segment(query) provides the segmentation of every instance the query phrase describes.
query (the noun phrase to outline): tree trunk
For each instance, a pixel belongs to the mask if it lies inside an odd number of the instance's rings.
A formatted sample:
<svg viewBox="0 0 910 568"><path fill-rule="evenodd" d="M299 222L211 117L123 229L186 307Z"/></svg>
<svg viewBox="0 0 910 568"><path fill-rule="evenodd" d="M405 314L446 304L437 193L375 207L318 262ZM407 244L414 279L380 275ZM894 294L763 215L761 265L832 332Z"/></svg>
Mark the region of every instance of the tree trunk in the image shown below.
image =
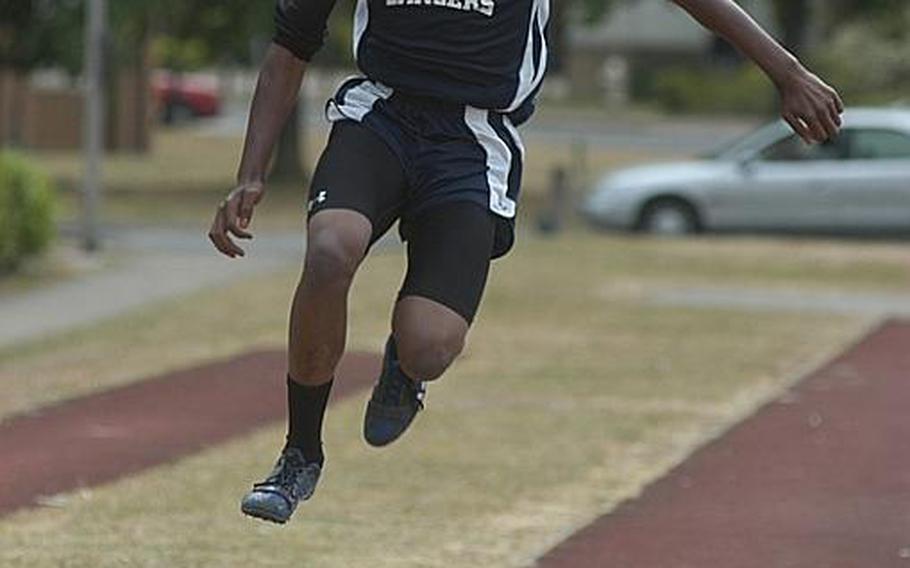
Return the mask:
<svg viewBox="0 0 910 568"><path fill-rule="evenodd" d="M300 115L302 104L299 99L298 102L292 110L280 136L271 173L271 180L283 182L300 182L306 177L301 161L302 147L303 143L300 135L301 125Z"/></svg>
<svg viewBox="0 0 910 568"><path fill-rule="evenodd" d="M565 67L566 59L568 55L568 35L567 30L568 22L567 13L573 2L566 0L557 0L552 7L549 38L549 70L552 75L563 75L568 71Z"/></svg>
<svg viewBox="0 0 910 568"><path fill-rule="evenodd" d="M26 74L18 68L0 68L0 146L6 145L18 148L24 144L24 120L28 83Z"/></svg>
<svg viewBox="0 0 910 568"><path fill-rule="evenodd" d="M811 0L775 0L775 6L776 14L782 28L784 45L797 56L801 56L805 47L811 15Z"/></svg>

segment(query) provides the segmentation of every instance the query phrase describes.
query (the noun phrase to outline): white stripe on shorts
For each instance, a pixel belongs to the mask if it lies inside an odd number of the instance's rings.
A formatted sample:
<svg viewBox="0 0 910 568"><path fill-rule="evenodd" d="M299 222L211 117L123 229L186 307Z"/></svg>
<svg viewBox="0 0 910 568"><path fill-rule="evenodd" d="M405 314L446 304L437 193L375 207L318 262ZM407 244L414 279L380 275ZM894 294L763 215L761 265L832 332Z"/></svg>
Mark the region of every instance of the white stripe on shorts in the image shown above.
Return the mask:
<svg viewBox="0 0 910 568"><path fill-rule="evenodd" d="M390 98L394 92L392 88L377 82L365 80L363 82L347 90L340 105L334 100L330 101L326 112L328 120L332 122L349 119L361 122L366 115L370 112L377 101Z"/></svg>
<svg viewBox="0 0 910 568"><path fill-rule="evenodd" d="M489 122L489 111L468 106L465 112L465 122L486 154L487 180L490 192L490 209L495 213L507 218L515 217L517 208L515 201L508 197L509 180L512 164L512 154L507 144L500 137Z"/></svg>

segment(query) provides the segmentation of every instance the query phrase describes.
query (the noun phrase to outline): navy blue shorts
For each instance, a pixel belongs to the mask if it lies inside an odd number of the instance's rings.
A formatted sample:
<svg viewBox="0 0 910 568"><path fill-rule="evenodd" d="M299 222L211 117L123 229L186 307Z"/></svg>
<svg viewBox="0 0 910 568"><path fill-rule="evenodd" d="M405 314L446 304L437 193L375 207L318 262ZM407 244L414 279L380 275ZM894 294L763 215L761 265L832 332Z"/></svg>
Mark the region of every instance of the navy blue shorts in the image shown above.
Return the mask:
<svg viewBox="0 0 910 568"><path fill-rule="evenodd" d="M344 82L327 105L326 114L330 122L354 121L366 127L380 138L400 162L406 181L398 212L403 236L407 237L407 226L431 209L443 204L457 202L472 202L488 210L496 220L495 240L491 258L501 257L510 250L514 242L514 229L524 158L524 149L519 134L507 116L498 112L405 94L365 78L353 78ZM318 184L312 188L313 207L320 207ZM360 191L369 192L377 189L365 186Z"/></svg>

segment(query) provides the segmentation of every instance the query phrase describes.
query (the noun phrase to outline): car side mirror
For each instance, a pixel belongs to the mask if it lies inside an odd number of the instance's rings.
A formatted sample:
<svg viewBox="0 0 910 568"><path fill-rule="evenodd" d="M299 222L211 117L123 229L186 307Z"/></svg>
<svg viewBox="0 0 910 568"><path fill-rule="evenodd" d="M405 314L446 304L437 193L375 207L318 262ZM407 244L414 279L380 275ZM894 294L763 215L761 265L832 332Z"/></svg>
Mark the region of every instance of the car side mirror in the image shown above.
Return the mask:
<svg viewBox="0 0 910 568"><path fill-rule="evenodd" d="M745 155L747 156L742 156L737 159L737 164L739 169L743 174L748 175L752 173L758 158L754 155Z"/></svg>

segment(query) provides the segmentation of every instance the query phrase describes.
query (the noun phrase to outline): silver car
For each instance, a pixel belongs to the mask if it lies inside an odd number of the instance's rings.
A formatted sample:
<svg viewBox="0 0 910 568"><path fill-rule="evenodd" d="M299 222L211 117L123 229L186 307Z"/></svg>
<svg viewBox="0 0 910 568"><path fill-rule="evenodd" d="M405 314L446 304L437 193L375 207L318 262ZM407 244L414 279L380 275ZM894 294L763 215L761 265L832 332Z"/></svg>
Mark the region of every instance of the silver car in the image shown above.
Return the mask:
<svg viewBox="0 0 910 568"><path fill-rule="evenodd" d="M821 145L807 146L781 121L767 125L713 155L696 161L651 165L620 171L602 178L582 205L582 214L597 225L611 228L674 235L705 231L868 232L910 232L910 109L899 108L850 109L844 115L844 128L836 140Z"/></svg>

